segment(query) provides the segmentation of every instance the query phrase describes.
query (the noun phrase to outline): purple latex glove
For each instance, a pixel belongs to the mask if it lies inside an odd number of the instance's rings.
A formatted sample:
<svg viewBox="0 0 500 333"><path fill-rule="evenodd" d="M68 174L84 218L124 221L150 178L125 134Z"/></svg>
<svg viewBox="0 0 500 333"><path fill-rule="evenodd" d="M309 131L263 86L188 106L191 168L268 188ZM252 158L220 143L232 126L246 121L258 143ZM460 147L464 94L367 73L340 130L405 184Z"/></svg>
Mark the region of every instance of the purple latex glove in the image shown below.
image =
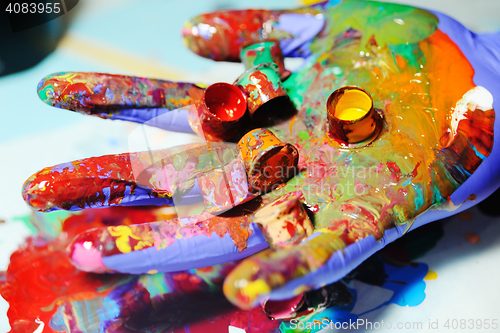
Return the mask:
<svg viewBox="0 0 500 333"><path fill-rule="evenodd" d="M215 60L238 61L241 46L268 40L279 40L285 56L304 56L309 60L285 82L285 89L299 112L292 120L276 125L272 129L281 141L293 143L299 150L301 172L282 189L262 196L260 207L288 192L301 191L315 223L315 232L296 246L284 249L274 248L263 251L243 261L226 279L224 290L227 297L241 308L253 307L268 298L279 300L291 298L299 293L337 281L371 255L410 230L461 211L482 200L498 188L500 180L497 167L500 157L493 139L494 106L499 107L500 88L495 84L500 74L500 44L498 35L476 35L446 16L400 5L352 1L337 5L326 3L312 7L288 11L228 11L202 15L188 22L182 31L188 46L196 53ZM134 240L156 239L150 245L132 251L107 255L102 250L107 243L115 246L119 237L114 230L96 230L99 235L107 233L106 241L86 248L78 247L79 256L91 255L96 260L84 267L90 270L142 273L152 270L173 271L238 259L265 248L267 244L257 228L248 226L248 218L255 212L255 207L238 215L219 216L201 215L136 229ZM325 137L328 131L325 104L330 93L340 86L358 85L371 93L375 105L384 116L384 128L371 144L346 147ZM232 223L238 220L253 231L246 249L241 253L230 237L217 238L206 232L208 226L219 222ZM108 106L93 106L91 97L82 101L82 89L62 102L57 99L63 92L46 91L48 84L39 86L44 100L53 105L100 115ZM25 197L35 208L44 194L32 192L43 187L40 172L25 186ZM133 177L123 178L126 164L113 182L159 191L150 183L137 183ZM124 190L120 200L104 200L102 206L125 203L133 192ZM135 111L125 110L124 115L110 117L136 121L137 117L126 118ZM201 92L194 86L186 86L192 91L187 94L188 99ZM73 244L82 244L90 237L86 234ZM49 208L79 207L62 203ZM91 96L96 84L86 88ZM106 98L117 96L103 92ZM57 171L48 171L57 178ZM178 232L182 237L170 237ZM120 109L115 105L110 112Z"/></svg>

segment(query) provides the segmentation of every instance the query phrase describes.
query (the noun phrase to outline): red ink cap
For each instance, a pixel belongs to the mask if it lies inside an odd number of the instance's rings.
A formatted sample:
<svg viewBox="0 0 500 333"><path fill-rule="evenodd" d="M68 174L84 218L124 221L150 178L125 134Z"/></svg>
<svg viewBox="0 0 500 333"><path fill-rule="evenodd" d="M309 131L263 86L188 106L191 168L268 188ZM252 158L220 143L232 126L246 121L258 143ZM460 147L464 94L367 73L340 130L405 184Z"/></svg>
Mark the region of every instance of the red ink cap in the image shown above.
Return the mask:
<svg viewBox="0 0 500 333"><path fill-rule="evenodd" d="M240 127L240 121L247 109L247 99L245 94L235 86L230 84L221 82L213 84L206 89L197 109L197 114L199 119L195 120L191 119L194 124L192 126L198 134L205 137L210 141L228 141L232 139Z"/></svg>

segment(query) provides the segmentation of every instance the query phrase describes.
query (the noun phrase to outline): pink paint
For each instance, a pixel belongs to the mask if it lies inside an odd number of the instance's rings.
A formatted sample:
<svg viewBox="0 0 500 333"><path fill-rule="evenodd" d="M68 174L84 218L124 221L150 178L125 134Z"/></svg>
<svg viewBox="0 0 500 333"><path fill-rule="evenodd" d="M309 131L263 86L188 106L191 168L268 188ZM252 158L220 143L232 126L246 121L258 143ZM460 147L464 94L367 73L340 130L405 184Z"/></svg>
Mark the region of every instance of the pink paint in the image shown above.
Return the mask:
<svg viewBox="0 0 500 333"><path fill-rule="evenodd" d="M105 272L108 270L102 261L102 256L100 251L96 249L91 241L84 242L78 242L72 245L72 254L71 259L74 266L80 270L88 272Z"/></svg>

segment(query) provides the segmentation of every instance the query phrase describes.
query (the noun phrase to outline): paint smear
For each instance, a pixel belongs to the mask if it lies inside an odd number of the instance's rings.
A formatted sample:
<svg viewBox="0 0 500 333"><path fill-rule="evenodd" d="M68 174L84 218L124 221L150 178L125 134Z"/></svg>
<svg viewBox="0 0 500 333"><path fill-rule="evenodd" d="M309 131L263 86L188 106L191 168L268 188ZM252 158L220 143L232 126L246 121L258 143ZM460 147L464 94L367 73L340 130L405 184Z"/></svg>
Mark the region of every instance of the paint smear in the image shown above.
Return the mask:
<svg viewBox="0 0 500 333"><path fill-rule="evenodd" d="M71 236L92 228L131 223L138 224L159 216L160 210L129 208L112 208L108 210L89 210L60 219L58 214L48 214L45 219L34 223L60 223L63 233L54 238L40 232L12 255L10 266L4 278L0 279L0 292L10 305L8 313L9 321L14 332L42 332L56 332L79 331L86 333L102 332L168 331L184 333L227 332L231 330L253 333L304 332L290 328L289 321L270 320L259 306L247 312L237 309L228 302L222 293L222 283L228 272L234 268L235 263L166 274L123 275L117 274L95 274L80 272L71 265L65 254L65 248ZM407 261L405 265L388 264L391 254L396 257L403 247L409 253L424 253L434 246L435 242L428 242L425 249L414 248L415 242L406 237L388 246L385 255L376 254L339 284L349 285L349 281L357 280L394 291L394 297L386 304L373 304L373 309L392 303L402 306L419 304L425 295L423 277L429 274L425 264ZM354 296L349 303L341 306L334 306L339 303L333 299L330 307L321 312L298 318L301 323L327 318L339 322L358 319L361 315L351 313L357 300ZM432 236L440 229L427 224L422 231ZM356 295L356 290L343 286L346 292ZM328 286L333 292L338 287Z"/></svg>
<svg viewBox="0 0 500 333"><path fill-rule="evenodd" d="M437 279L438 276L437 273L431 270L429 270L424 278L424 280L433 280Z"/></svg>
<svg viewBox="0 0 500 333"><path fill-rule="evenodd" d="M465 231L464 236L468 242L474 244L479 243L480 239L480 237L477 233L471 232L466 232Z"/></svg>

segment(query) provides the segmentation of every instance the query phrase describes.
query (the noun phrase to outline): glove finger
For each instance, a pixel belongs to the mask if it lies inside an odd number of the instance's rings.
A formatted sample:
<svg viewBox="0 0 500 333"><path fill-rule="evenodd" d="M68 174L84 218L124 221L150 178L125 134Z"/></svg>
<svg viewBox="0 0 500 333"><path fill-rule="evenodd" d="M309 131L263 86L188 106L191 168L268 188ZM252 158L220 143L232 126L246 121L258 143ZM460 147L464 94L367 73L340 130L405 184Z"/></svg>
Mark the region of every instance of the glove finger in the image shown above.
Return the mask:
<svg viewBox="0 0 500 333"><path fill-rule="evenodd" d="M182 32L185 44L198 55L218 61L240 61L240 51L242 47L265 41L279 40L284 56L306 57L312 54L309 48L310 43L323 28L325 24L325 19L319 6L289 10L240 10L218 11L198 16L185 23Z"/></svg>
<svg viewBox="0 0 500 333"><path fill-rule="evenodd" d="M77 236L70 244L67 249L69 257L75 266L81 270L100 273L107 272L115 272L135 274L178 271L209 266L240 259L262 250L268 246L259 229L253 224L248 222L245 216L226 218L203 213L198 215L189 217L129 226L120 226L92 229Z"/></svg>
<svg viewBox="0 0 500 333"><path fill-rule="evenodd" d="M317 270L325 264L335 252L344 248L344 242L332 233L327 233L314 232L308 239L295 246L290 246L281 248L269 249L243 261L229 274L224 283L224 293L229 300L240 308L247 309L257 305L266 298L272 291L284 285L289 281L306 275ZM296 295L306 291L307 286L303 289L294 291Z"/></svg>
<svg viewBox="0 0 500 333"><path fill-rule="evenodd" d="M234 144L224 143L211 143L210 147L204 144L182 146L156 151L110 155L79 160L46 168L31 176L25 183L23 189L23 199L35 209L44 212L61 209L74 211L89 208L99 208L120 205L161 205L188 204L203 201L203 194L211 192L225 191L225 188L217 189L209 188L212 183L201 180L203 188L198 187L198 178L214 173L223 179L228 179L224 172L216 171L227 166L233 168L239 166L242 172L229 176L229 185L238 188L237 195L230 192L225 206L242 202L247 196L248 187L243 165Z"/></svg>
<svg viewBox="0 0 500 333"><path fill-rule="evenodd" d="M145 123L165 129L190 133L192 132L187 121L187 109L201 99L204 89L192 83L177 82L120 75L93 73L67 72L51 74L42 79L38 85L38 94L41 100L48 105L104 118L127 120L139 123Z"/></svg>

